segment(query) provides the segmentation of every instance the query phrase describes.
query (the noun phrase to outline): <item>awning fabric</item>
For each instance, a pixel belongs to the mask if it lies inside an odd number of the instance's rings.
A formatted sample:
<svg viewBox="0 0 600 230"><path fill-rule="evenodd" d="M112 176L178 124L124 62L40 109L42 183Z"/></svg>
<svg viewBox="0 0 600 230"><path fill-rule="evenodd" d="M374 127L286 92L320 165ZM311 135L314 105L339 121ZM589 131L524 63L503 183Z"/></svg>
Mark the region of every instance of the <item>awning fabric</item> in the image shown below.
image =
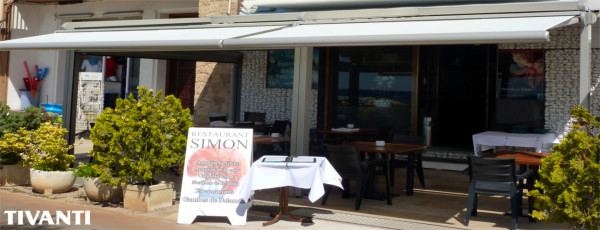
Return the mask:
<svg viewBox="0 0 600 230"><path fill-rule="evenodd" d="M328 46L352 46L440 44L472 44L518 42L534 42L549 41L549 29L567 25L577 20L574 16L550 16L540 17L437 20L366 22L320 23L307 23L296 25L239 25L233 24L220 27L211 26L191 28L138 29L98 30L88 29L80 31L76 30L59 31L55 33L0 42L0 50L35 49L111 50L159 51L206 50L238 50L261 49L280 49L307 46L311 47Z"/></svg>

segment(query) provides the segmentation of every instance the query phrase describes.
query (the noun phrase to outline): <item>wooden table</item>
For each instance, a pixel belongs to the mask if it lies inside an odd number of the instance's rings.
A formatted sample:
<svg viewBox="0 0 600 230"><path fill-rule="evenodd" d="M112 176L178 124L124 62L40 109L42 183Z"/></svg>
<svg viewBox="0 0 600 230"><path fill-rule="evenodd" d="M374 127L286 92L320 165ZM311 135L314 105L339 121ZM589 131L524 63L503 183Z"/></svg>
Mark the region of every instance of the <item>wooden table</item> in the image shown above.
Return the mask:
<svg viewBox="0 0 600 230"><path fill-rule="evenodd" d="M258 144L265 144L269 145L276 144L287 143L291 142L291 137L288 136L272 137L269 135L265 135L261 136L255 136L253 140L253 143Z"/></svg>
<svg viewBox="0 0 600 230"><path fill-rule="evenodd" d="M376 146L374 142L355 141L357 142L346 143L345 145L357 146L359 151L361 152L380 153L385 154L400 154L407 155L409 164L407 164L406 191L406 195L413 195L414 181L414 162L418 153L422 150L427 148L427 146L421 145L398 144L396 143L387 143L383 146ZM390 155L390 159L392 156Z"/></svg>
<svg viewBox="0 0 600 230"><path fill-rule="evenodd" d="M515 158L515 162L518 164L526 165L539 166L541 165L541 159L546 157L549 154L545 153L530 152L522 151L501 151L494 153L485 155L482 157L495 158Z"/></svg>
<svg viewBox="0 0 600 230"><path fill-rule="evenodd" d="M263 156L252 164L244 182L238 187L241 198L247 202L250 197L255 193L253 191L272 188L279 188L279 208L278 213L270 215L274 218L267 222L263 223L263 226L271 225L279 220L285 212L293 221L311 223L312 218L299 218L292 215L289 210L289 186L306 189L310 189L308 199L313 203L325 194L324 183L342 188L341 181L342 179L325 157L313 157L303 156L294 158L291 162L284 162L285 156Z"/></svg>

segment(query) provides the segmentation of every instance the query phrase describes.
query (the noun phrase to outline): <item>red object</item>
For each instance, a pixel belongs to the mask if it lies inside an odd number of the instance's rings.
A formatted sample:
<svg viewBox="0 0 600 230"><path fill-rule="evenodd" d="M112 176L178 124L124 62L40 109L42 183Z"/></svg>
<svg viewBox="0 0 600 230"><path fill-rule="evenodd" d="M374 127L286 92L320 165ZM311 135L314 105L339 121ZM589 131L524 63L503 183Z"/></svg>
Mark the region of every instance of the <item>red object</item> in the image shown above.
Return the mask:
<svg viewBox="0 0 600 230"><path fill-rule="evenodd" d="M26 78L23 78L25 86L27 90L31 90L30 80L27 76Z"/></svg>
<svg viewBox="0 0 600 230"><path fill-rule="evenodd" d="M33 80L31 76L30 72L28 68L27 61L24 61L24 66L26 70L26 72L30 82L30 84Z"/></svg>
<svg viewBox="0 0 600 230"><path fill-rule="evenodd" d="M38 77L34 77L33 79L33 83L31 88L33 89L37 89L38 83L38 79L39 81Z"/></svg>
<svg viewBox="0 0 600 230"><path fill-rule="evenodd" d="M105 68L105 78L109 78L116 75L117 64L115 59L111 57L106 59Z"/></svg>

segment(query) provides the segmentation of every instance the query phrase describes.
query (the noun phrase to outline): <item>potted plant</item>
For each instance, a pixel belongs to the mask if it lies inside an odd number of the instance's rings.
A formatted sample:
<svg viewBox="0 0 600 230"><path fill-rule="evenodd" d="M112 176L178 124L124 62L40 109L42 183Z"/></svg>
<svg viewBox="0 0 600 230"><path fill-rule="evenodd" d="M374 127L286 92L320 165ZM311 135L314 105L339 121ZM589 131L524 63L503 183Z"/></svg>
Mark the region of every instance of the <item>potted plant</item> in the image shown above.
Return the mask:
<svg viewBox="0 0 600 230"><path fill-rule="evenodd" d="M600 229L600 117L591 115L588 110L579 106L571 111L574 118L572 129L559 144L551 148L554 152L543 159L539 174L539 179L536 183L537 190L530 191L529 195L535 197L535 209L532 217L550 222L567 222L575 229Z"/></svg>
<svg viewBox="0 0 600 230"><path fill-rule="evenodd" d="M66 140L63 138L68 131L51 122L44 122L36 131L29 131L21 128L17 133L19 137L27 141L25 152L20 153L23 165L31 167L30 178L33 191L40 193L61 193L71 190L75 181L75 177L68 167L75 161L75 156L67 153L74 145L68 145Z"/></svg>
<svg viewBox="0 0 600 230"><path fill-rule="evenodd" d="M83 177L83 186L88 200L98 202L104 202L119 203L122 201L123 193L122 189L120 185L114 185L102 183L100 179L100 174L97 168L97 161L93 161L88 163L79 163L79 165L75 171L75 177Z"/></svg>
<svg viewBox="0 0 600 230"><path fill-rule="evenodd" d="M29 172L29 167L25 167L21 165L22 161L20 154L26 151L28 141L28 137L16 134L17 133L8 133L0 137L0 185L26 185L30 183Z"/></svg>
<svg viewBox="0 0 600 230"><path fill-rule="evenodd" d="M96 120L95 125L91 132L90 138L94 144L92 151L92 157L98 161L100 176L104 183L123 185L124 195L124 207L129 209L146 211L172 205L173 183L161 183L154 180L156 175L165 171L172 166L181 165L185 155L185 150L187 130L192 124L189 109L183 109L180 100L171 95L163 98L161 92L154 94L153 90L149 90L144 87L139 87L137 100L131 95L125 99L117 99L115 109L106 108Z"/></svg>
<svg viewBox="0 0 600 230"><path fill-rule="evenodd" d="M20 135L17 133L19 129L29 130L30 131L38 129L41 123L47 121L57 121L58 117L44 113L41 108L30 106L26 108L24 112L11 112L10 107L0 101L0 185L26 185L30 183L29 172L29 167L25 167L21 165L22 161L20 154L26 151L29 142L27 135Z"/></svg>

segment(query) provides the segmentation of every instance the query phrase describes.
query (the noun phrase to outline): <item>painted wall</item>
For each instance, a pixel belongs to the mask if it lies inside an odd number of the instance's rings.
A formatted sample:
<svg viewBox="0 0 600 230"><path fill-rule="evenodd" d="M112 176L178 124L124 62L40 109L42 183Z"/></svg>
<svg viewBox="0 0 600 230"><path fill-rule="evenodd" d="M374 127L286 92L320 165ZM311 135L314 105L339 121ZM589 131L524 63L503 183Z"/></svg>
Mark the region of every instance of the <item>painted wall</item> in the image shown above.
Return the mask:
<svg viewBox="0 0 600 230"><path fill-rule="evenodd" d="M52 33L60 28L61 24L69 20L56 18L56 15L90 13L94 14L93 19L101 19L103 13L128 11L143 10L143 19L151 19L167 17L168 14L177 13L193 13L198 11L198 0L179 0L165 1L143 0L106 0L65 5L49 5L17 4L13 11L15 21L12 32L12 39ZM11 108L16 110L21 109L21 94L19 90L26 88L22 79L27 75L22 61L27 61L31 72L36 64L41 67L49 67L49 72L39 93L39 102L44 103L48 102L61 104L65 104L67 99L64 95L65 89L65 84L69 70L66 60L68 51L11 51L11 55L9 67L9 80L7 92L7 103ZM155 89L165 89L166 61L143 59L140 65L140 85Z"/></svg>

